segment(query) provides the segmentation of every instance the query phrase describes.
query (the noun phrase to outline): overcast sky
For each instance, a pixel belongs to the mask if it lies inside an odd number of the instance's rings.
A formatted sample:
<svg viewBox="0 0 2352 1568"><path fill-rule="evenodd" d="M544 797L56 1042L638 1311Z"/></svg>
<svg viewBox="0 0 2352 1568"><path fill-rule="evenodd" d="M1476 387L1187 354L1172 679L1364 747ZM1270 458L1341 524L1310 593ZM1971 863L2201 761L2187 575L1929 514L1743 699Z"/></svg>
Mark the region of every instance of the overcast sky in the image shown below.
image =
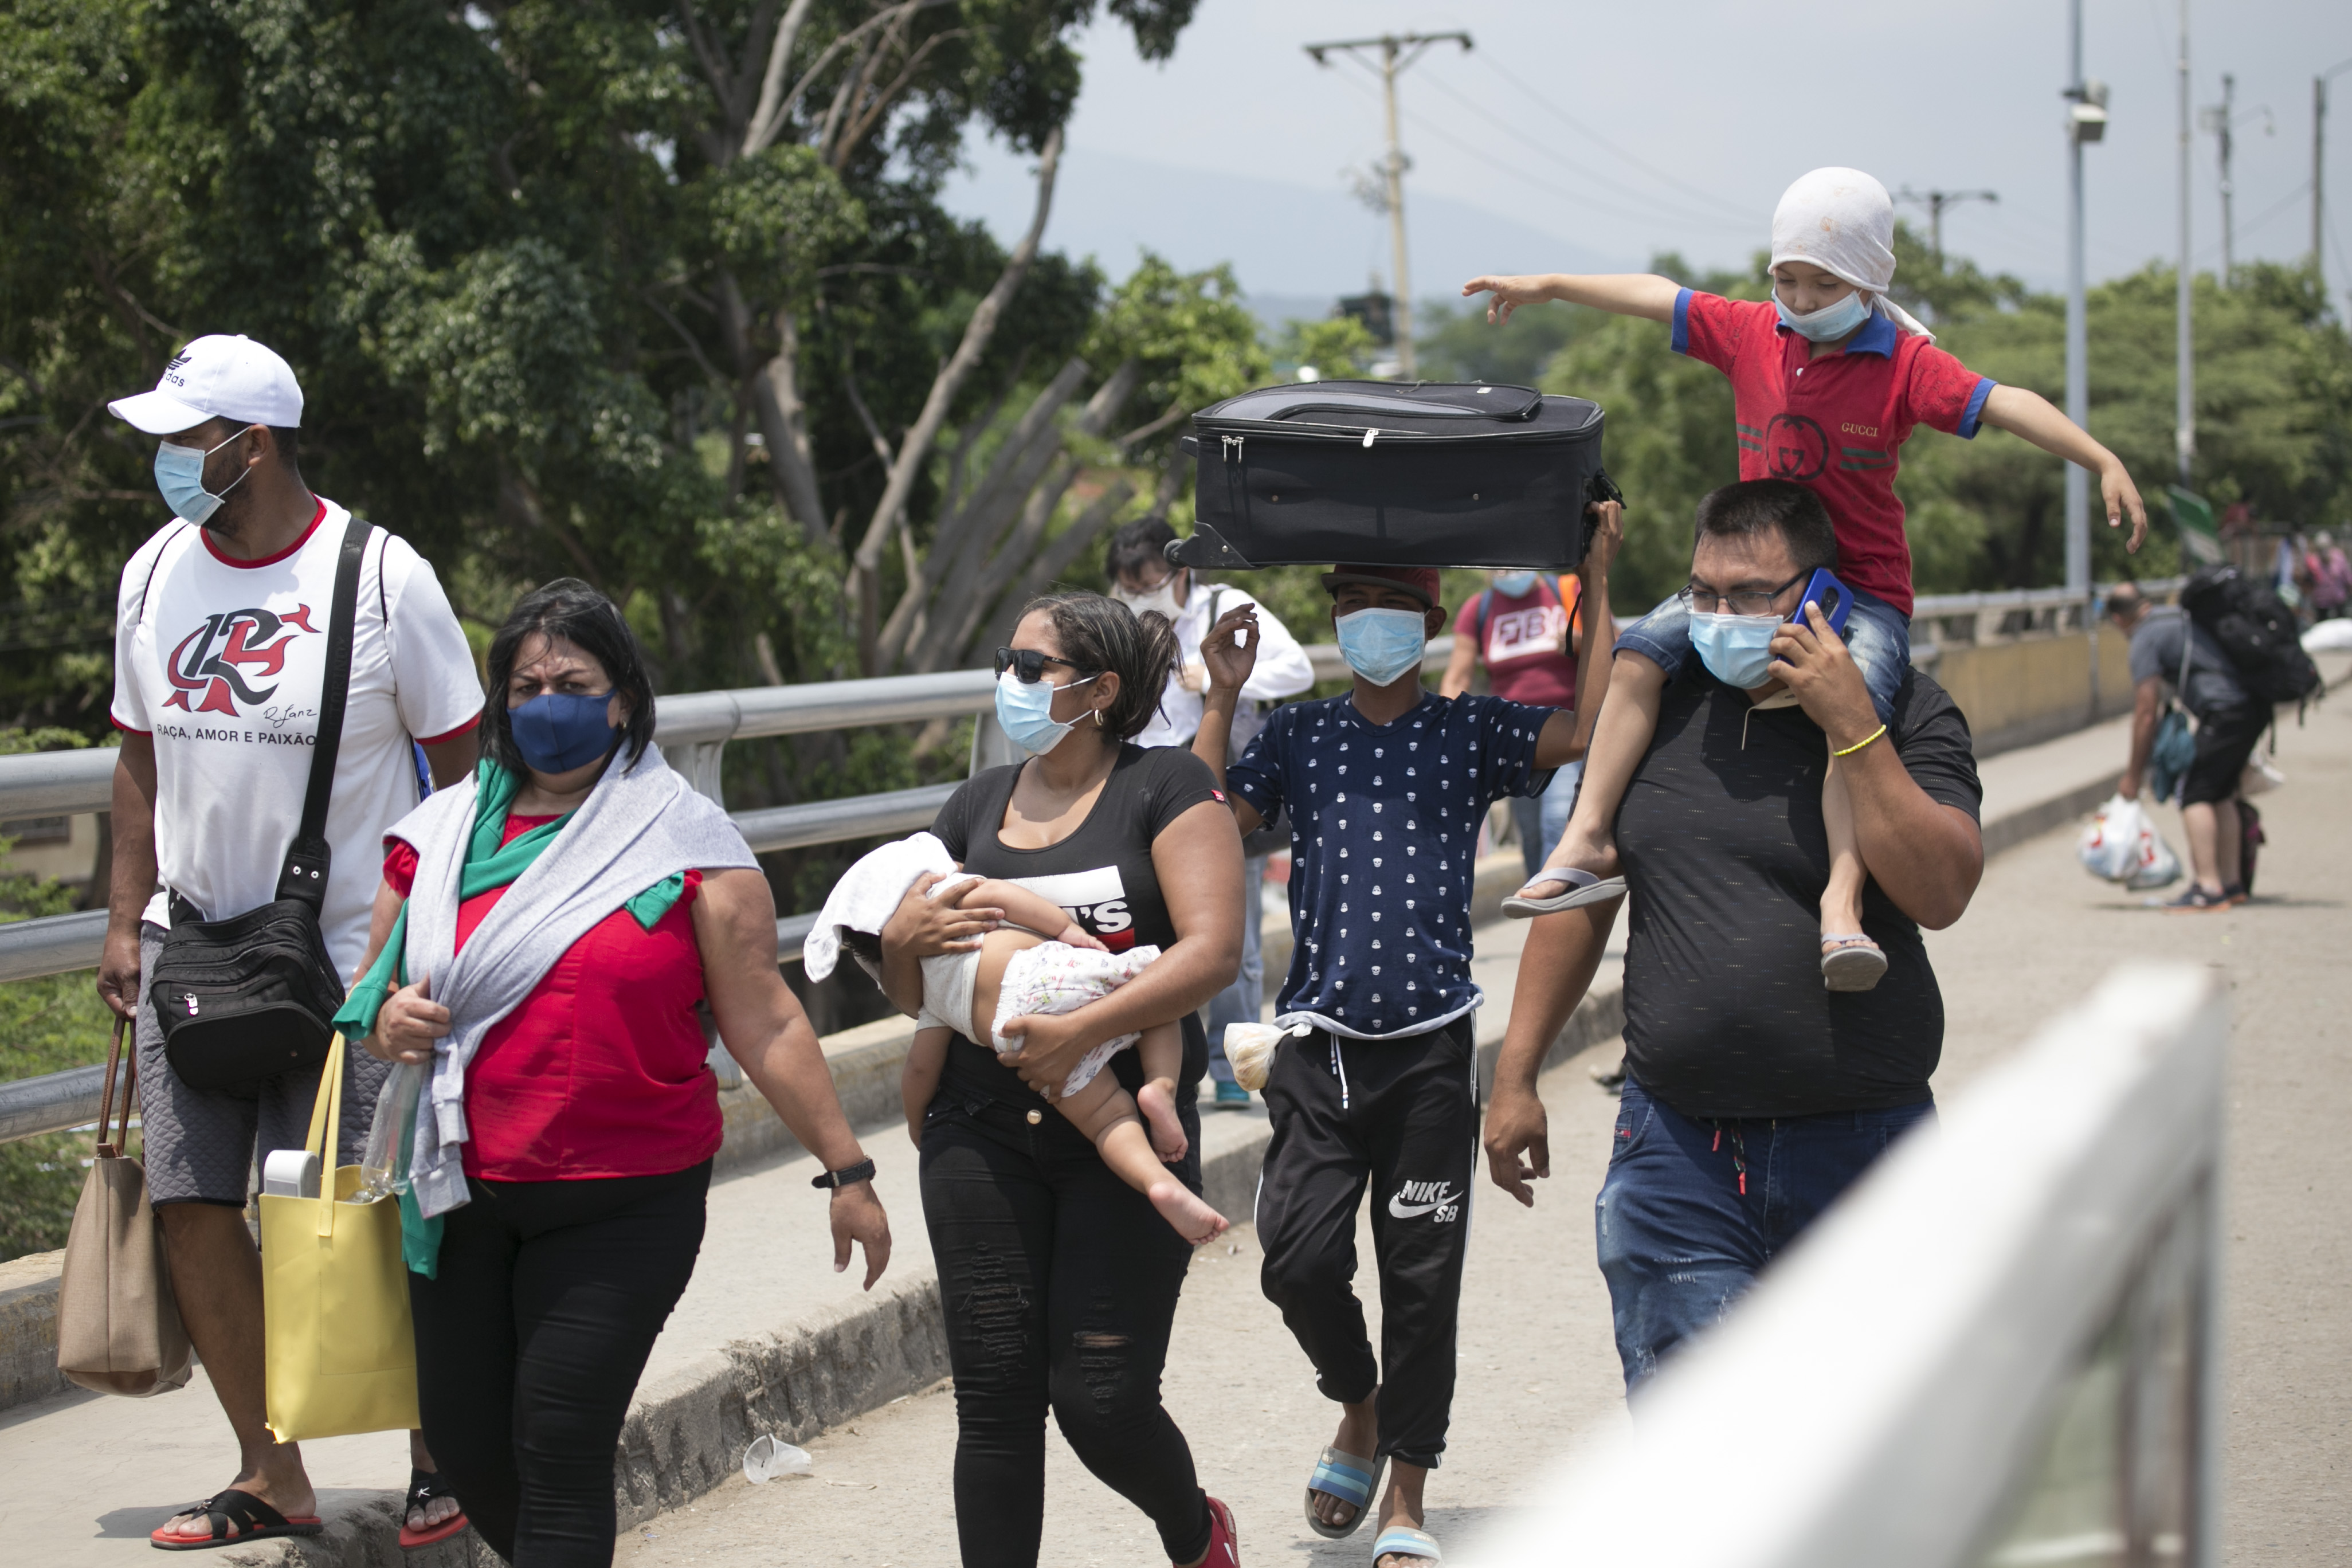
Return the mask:
<svg viewBox="0 0 2352 1568"><path fill-rule="evenodd" d="M1402 79L1413 295L1449 294L1475 271L1638 268L1653 252L1675 248L1695 263L1738 266L1763 243L1777 195L1807 168L1840 163L1871 171L1891 189L1994 189L2000 200L1947 212L1946 248L2053 289L2064 279L2065 154L2058 93L2067 79L2067 6L2060 0L1983 0L1965 5L1821 0L1796 12L1708 0L1607 5L1582 0L1501 0L1483 5L1359 0L1204 0L1171 62L1140 63L1124 29L1107 17L1085 38L1086 78L1046 243L1125 274L1144 245L1189 268L1230 259L1254 295L1328 298L1390 271L1386 221L1350 196L1348 172L1381 156L1378 81L1357 66L1315 67L1300 45L1403 29L1470 31L1475 48L1436 46ZM2236 224L2238 258L2301 258L2309 246L2313 73L2352 57L2352 4L2337 0L2195 0L2189 46L2195 105L2219 101L2223 71L2237 77ZM2084 0L2084 70L2112 85L2107 140L2086 150L2091 278L2114 277L2177 252L2176 0ZM1027 161L978 143L948 200L1009 238L1025 226L1033 198ZM2329 283L2341 309L2352 274L2352 71L2336 79L2327 174ZM2219 264L2221 228L2215 138L2200 132L2193 148L2192 250L2200 270Z"/></svg>

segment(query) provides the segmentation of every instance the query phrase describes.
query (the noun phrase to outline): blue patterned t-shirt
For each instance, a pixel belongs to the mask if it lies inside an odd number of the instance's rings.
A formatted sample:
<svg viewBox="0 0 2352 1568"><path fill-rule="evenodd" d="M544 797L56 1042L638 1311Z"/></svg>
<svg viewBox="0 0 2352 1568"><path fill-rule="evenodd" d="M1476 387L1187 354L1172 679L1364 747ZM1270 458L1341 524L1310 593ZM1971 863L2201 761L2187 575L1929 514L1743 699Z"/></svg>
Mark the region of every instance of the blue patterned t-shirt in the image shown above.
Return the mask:
<svg viewBox="0 0 2352 1568"><path fill-rule="evenodd" d="M1442 1026L1480 1005L1482 994L1471 978L1471 905L1478 834L1488 806L1504 796L1541 795L1552 773L1534 766L1538 736L1556 710L1477 695L1449 700L1432 694L1390 725L1373 725L1344 695L1277 708L1227 776L1228 789L1270 822L1286 804L1291 816L1292 868L1288 888L1295 942L1289 974L1276 1002L1277 1017L1357 1039L1412 1036Z"/></svg>

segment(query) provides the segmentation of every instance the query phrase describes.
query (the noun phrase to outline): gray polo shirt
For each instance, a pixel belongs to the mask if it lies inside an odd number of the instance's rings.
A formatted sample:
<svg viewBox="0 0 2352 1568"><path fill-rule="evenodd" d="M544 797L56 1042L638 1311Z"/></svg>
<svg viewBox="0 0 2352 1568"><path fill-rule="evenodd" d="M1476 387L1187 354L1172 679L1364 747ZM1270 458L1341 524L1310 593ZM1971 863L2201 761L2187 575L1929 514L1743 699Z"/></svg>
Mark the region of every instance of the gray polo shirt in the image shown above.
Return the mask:
<svg viewBox="0 0 2352 1568"><path fill-rule="evenodd" d="M2217 712L2247 705L2253 700L2239 680L2234 665L2216 640L2177 606L2155 606L2130 637L2129 669L2135 684L2156 676L2171 684L2179 682L2181 673L2183 631L2190 637L2187 688L2180 700L2200 721Z"/></svg>

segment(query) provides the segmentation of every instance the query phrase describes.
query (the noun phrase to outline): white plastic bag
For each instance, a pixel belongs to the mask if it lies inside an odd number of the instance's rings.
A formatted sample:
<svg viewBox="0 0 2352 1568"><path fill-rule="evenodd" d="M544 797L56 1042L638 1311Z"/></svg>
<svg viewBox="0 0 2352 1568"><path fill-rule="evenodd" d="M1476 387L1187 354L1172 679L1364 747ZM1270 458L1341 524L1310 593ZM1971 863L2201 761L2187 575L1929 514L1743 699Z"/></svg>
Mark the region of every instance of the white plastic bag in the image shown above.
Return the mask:
<svg viewBox="0 0 2352 1568"><path fill-rule="evenodd" d="M1226 1057L1234 1072L1236 1083L1252 1092L1263 1089L1269 1076L1275 1054L1283 1038L1307 1034L1309 1026L1302 1025L1285 1029L1275 1025L1256 1023L1238 1023L1227 1025L1223 1043Z"/></svg>
<svg viewBox="0 0 2352 1568"><path fill-rule="evenodd" d="M2147 890L2163 888L2177 880L2182 872L2179 860L2158 832L2153 820L2143 814L2137 847L2135 868L2125 885L2133 890Z"/></svg>
<svg viewBox="0 0 2352 1568"><path fill-rule="evenodd" d="M2128 882L2139 868L2141 835L2147 825L2146 814L2137 804L2118 795L2112 797L2095 812L2078 840L2078 859L2089 873L2107 882Z"/></svg>

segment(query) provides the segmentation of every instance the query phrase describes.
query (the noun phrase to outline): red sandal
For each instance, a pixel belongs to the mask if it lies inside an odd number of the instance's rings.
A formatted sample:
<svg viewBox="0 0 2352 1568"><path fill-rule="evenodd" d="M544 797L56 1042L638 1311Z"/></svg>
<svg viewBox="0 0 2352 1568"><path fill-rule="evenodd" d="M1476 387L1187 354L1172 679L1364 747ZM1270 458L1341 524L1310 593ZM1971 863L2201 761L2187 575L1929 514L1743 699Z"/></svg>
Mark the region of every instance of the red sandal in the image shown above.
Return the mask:
<svg viewBox="0 0 2352 1568"><path fill-rule="evenodd" d="M1215 1497L1206 1497L1206 1500L1212 1520L1213 1531L1207 1552L1196 1568L1239 1568L1237 1531L1229 1507Z"/></svg>
<svg viewBox="0 0 2352 1568"><path fill-rule="evenodd" d="M316 1515L285 1516L254 1495L231 1487L180 1512L205 1514L210 1535L203 1537L172 1534L161 1527L151 1532L151 1546L164 1551L194 1551L280 1537L317 1536L323 1532L323 1521Z"/></svg>

